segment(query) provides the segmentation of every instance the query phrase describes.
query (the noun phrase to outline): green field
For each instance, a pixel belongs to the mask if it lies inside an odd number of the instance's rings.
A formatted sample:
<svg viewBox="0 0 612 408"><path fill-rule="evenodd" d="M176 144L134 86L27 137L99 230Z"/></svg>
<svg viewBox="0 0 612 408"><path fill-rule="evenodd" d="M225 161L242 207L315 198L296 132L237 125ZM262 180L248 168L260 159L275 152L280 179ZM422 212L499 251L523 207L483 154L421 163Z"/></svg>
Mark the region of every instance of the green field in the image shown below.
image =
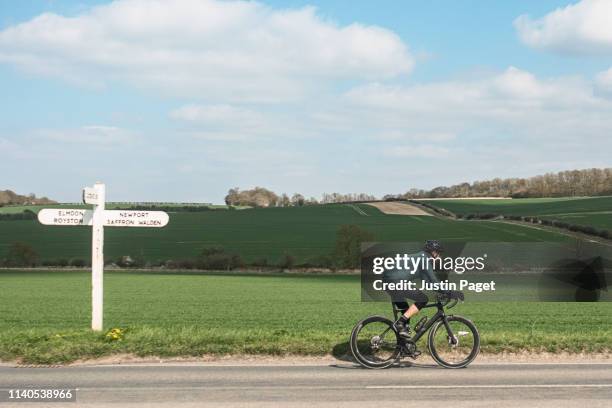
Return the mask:
<svg viewBox="0 0 612 408"><path fill-rule="evenodd" d="M553 216L547 216L542 218L558 220L567 222L573 224L592 226L612 231L612 211L607 212L597 213L575 213L557 214Z"/></svg>
<svg viewBox="0 0 612 408"><path fill-rule="evenodd" d="M51 363L118 353L165 356L240 353L269 354L302 354L317 355L343 352L352 327L360 318L373 313L389 314L390 306L385 303L360 303L359 277L355 276L281 276L238 276L110 272L105 275L105 329L117 327L127 330L123 340L110 342L103 335L90 332L90 274L86 272L0 271L0 360L20 359L32 363ZM454 308L452 312L469 317L477 324L482 336L483 352L518 351L610 351L612 344L612 303L487 303L467 302Z"/></svg>
<svg viewBox="0 0 612 408"><path fill-rule="evenodd" d="M604 197L568 198L502 199L481 199L459 200L425 200L428 204L445 209L458 215L491 213L507 215L537 216L543 218L560 220L576 224L585 225L612 230L612 196Z"/></svg>
<svg viewBox="0 0 612 408"><path fill-rule="evenodd" d="M192 258L205 247L220 246L240 255L247 261L266 258L269 264L275 263L285 254L293 255L298 263L323 255L328 255L333 249L338 228L345 224L356 224L371 232L377 241L421 241L434 238L444 240L475 241L555 241L569 239L561 235L520 226L487 221L468 223L438 217L420 216L386 215L370 205L357 205L366 215L348 205L335 204L329 205L283 208L251 209L240 211L170 212L170 224L163 229L105 228L105 254L109 260L125 255L139 256L153 262ZM18 241L29 243L43 259L50 260L78 258L86 259L90 257L90 232L88 227L57 227L43 226L34 220L0 221L0 259L4 256L11 243Z"/></svg>

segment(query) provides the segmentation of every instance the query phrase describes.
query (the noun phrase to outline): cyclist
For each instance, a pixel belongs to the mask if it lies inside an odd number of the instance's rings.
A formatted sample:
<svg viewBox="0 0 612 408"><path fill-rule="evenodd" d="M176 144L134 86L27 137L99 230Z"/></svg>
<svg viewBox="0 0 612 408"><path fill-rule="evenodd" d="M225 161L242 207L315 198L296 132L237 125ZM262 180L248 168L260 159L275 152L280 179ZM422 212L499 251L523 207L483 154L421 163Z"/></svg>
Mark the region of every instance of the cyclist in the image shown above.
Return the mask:
<svg viewBox="0 0 612 408"><path fill-rule="evenodd" d="M395 322L395 327L400 336L404 338L410 338L410 329L408 325L410 318L418 313L428 302L428 297L422 290L414 289L416 290L388 291L396 307L404 312L402 316ZM384 273L385 280L389 282L398 282L404 279L413 280L418 279L425 280L431 283L438 283L439 281L436 277L433 270L433 261L419 263L419 267L416 271L392 270ZM438 240L427 240L422 251L408 256L411 257L423 257L424 260L428 258L438 258L443 250L442 246ZM406 299L410 299L414 301L413 305L408 306Z"/></svg>

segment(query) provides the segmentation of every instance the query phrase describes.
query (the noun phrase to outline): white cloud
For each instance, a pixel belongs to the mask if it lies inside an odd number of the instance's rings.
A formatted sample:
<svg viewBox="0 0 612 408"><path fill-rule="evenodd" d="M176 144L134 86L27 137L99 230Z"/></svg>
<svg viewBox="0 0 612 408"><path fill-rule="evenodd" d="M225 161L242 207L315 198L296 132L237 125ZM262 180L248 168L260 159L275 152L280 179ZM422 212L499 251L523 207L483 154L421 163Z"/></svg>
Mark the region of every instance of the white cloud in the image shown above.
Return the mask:
<svg viewBox="0 0 612 408"><path fill-rule="evenodd" d="M397 34L379 27L356 24L341 26L320 17L313 8L277 10L256 2L205 0L183 0L179 2L160 0L119 0L107 5L98 6L76 17L66 17L50 13L43 14L29 21L7 28L0 32L0 62L11 63L28 71L74 82L102 86L115 80L158 90L168 94L207 99L269 101L298 98L336 78L377 80L409 73L415 61Z"/></svg>
<svg viewBox="0 0 612 408"><path fill-rule="evenodd" d="M54 129L40 129L35 132L35 138L46 141L53 142L58 142L64 144L86 144L92 146L97 146L122 145L137 140L138 136L133 132L126 129L110 126L91 125L78 128Z"/></svg>
<svg viewBox="0 0 612 408"><path fill-rule="evenodd" d="M594 96L592 84L578 77L565 77L546 79L539 79L529 72L510 66L504 72L479 79L430 83L411 86L393 86L373 83L355 88L345 94L345 98L352 104L383 108L390 112L402 112L404 115L396 115L400 123L425 122L422 115L463 121L472 119L485 117L499 120L516 119L535 113L555 112L589 108L610 108L608 102ZM440 127L439 118L435 126Z"/></svg>
<svg viewBox="0 0 612 408"><path fill-rule="evenodd" d="M555 10L541 18L533 19L527 15L522 15L513 22L522 41L531 47L563 53L582 54L597 54L612 55L612 0L583 0L577 3Z"/></svg>
<svg viewBox="0 0 612 408"><path fill-rule="evenodd" d="M612 68L608 69L608 70L598 73L596 77L596 84L599 90L612 96Z"/></svg>
<svg viewBox="0 0 612 408"><path fill-rule="evenodd" d="M610 162L606 152L612 150L612 140L609 136L612 131L612 100L599 96L594 83L578 77L539 78L529 72L510 66L505 71L476 79L440 82L406 86L394 86L375 83L357 87L346 93L343 108L327 109L325 120L331 123L330 129L352 136L358 132L378 139L365 150L369 152L377 151L384 156L407 157L419 162L419 166L406 164L407 177L420 166L431 166L432 160L446 182L453 182L499 176L524 176L570 168L575 165L580 167L599 166ZM455 135L447 140L438 140L433 135ZM397 161L392 165L382 160L391 172ZM601 81L608 77L602 74Z"/></svg>
<svg viewBox="0 0 612 408"><path fill-rule="evenodd" d="M391 130L386 130L374 135L374 138L383 141L411 141L418 142L422 141L435 142L448 142L456 138L456 134L449 132L438 132L416 133L410 133L408 134L400 129L389 129Z"/></svg>
<svg viewBox="0 0 612 408"><path fill-rule="evenodd" d="M28 157L28 149L21 145L10 140L6 138L0 137L0 150L2 154L4 161L11 157L21 159Z"/></svg>
<svg viewBox="0 0 612 408"><path fill-rule="evenodd" d="M262 138L275 136L286 124L283 119L277 115L266 115L260 112L249 109L226 104L218 105L202 105L192 104L183 106L170 112L169 116L182 125L182 131L193 137L200 139L226 141L243 141L254 138Z"/></svg>
<svg viewBox="0 0 612 408"><path fill-rule="evenodd" d="M186 105L175 110L170 113L170 117L176 119L192 122L196 122L211 125L226 125L232 123L241 123L251 127L260 125L262 121L262 116L253 111L224 104L225 105Z"/></svg>
<svg viewBox="0 0 612 408"><path fill-rule="evenodd" d="M387 156L401 158L425 158L427 159L444 158L448 157L450 153L450 149L440 146L425 144L426 145L404 146L397 146L385 148L383 153Z"/></svg>

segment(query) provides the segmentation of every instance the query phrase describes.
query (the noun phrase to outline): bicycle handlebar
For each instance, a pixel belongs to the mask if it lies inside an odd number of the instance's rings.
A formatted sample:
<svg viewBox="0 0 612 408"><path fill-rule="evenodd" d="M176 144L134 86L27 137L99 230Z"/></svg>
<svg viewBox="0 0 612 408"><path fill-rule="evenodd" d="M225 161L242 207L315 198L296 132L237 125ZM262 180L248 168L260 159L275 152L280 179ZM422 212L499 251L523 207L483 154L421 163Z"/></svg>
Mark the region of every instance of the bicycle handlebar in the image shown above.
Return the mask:
<svg viewBox="0 0 612 408"><path fill-rule="evenodd" d="M446 293L439 293L437 297L437 301L442 304L442 306L446 307L448 309L452 308L456 306L459 300L459 298L451 298L450 294Z"/></svg>

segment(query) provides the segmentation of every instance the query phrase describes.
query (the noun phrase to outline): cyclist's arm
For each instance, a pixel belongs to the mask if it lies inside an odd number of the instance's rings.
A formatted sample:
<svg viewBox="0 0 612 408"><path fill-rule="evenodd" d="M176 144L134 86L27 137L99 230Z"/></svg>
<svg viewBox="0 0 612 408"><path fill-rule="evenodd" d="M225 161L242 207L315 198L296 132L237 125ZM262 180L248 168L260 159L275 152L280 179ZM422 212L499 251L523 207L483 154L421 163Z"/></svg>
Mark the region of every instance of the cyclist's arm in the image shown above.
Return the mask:
<svg viewBox="0 0 612 408"><path fill-rule="evenodd" d="M427 265L430 267L422 269L422 277L431 283L438 283L439 281L435 275L433 268L431 265ZM455 292L450 290L437 290L436 292L440 293L440 294L448 296L452 296ZM461 293L460 297L463 301L463 296ZM456 292L458 294L462 292Z"/></svg>
<svg viewBox="0 0 612 408"><path fill-rule="evenodd" d="M427 268L423 268L422 273L422 277L430 283L438 283L439 281L435 275L433 268L434 267L430 264L432 263L427 263Z"/></svg>

